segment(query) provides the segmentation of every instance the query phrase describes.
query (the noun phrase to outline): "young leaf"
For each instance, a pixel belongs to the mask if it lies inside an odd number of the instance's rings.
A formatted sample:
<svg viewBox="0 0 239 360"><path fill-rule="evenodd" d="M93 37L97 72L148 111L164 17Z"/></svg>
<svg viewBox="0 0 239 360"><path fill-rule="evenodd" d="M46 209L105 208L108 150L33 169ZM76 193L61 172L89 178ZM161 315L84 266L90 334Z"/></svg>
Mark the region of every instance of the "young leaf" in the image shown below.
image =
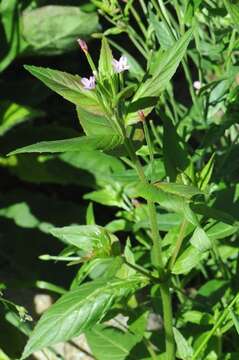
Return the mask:
<svg viewBox="0 0 239 360"><path fill-rule="evenodd" d="M107 40L104 36L102 39L102 40L100 56L99 61L99 73L102 78L109 77L113 75L113 65L112 67L113 58L111 50Z"/></svg>
<svg viewBox="0 0 239 360"><path fill-rule="evenodd" d="M104 325L99 324L95 326L92 330L87 331L85 335L88 343L96 359L101 360L122 360L126 359L129 354L131 349L140 341L140 338L134 334L130 332L123 332L122 330Z"/></svg>
<svg viewBox="0 0 239 360"><path fill-rule="evenodd" d="M201 252L203 252L211 248L211 242L206 233L201 227L197 227L194 232L190 240L190 243Z"/></svg>
<svg viewBox="0 0 239 360"><path fill-rule="evenodd" d="M94 203L90 202L87 208L86 217L86 224L89 225L95 225L95 220L94 209L93 204Z"/></svg>
<svg viewBox="0 0 239 360"><path fill-rule="evenodd" d="M174 46L172 47L163 54L163 56L160 56L160 61L158 62L157 69L149 79L141 83L141 84L133 99L133 103L142 98L157 97L164 91L168 84L171 79L175 73L185 53L192 36L192 30L188 30L179 40L175 42ZM138 113L129 113L126 119L126 124L131 124L139 121ZM145 114L147 114L152 110L152 106L146 106L143 108L142 106L141 110L144 110Z"/></svg>
<svg viewBox="0 0 239 360"><path fill-rule="evenodd" d="M33 75L44 83L44 84L67 100L74 104L78 105L87 110L97 114L101 114L105 112L103 112L98 100L94 91L85 90L81 84L81 80L80 76L71 74L61 71L48 68L39 67L26 65L25 68Z"/></svg>
<svg viewBox="0 0 239 360"><path fill-rule="evenodd" d="M174 327L173 329L175 341L177 346L177 354L179 359L186 360L190 360L193 354L193 349L189 345L187 341L181 333L181 332Z"/></svg>
<svg viewBox="0 0 239 360"><path fill-rule="evenodd" d="M105 257L113 255L117 255L119 252L119 248L118 241L117 237L112 234L108 231L102 227L95 225L72 225L67 227L57 228L51 228L50 231L51 234L64 242L68 244L73 245L83 251L83 257L89 258L100 257Z"/></svg>
<svg viewBox="0 0 239 360"><path fill-rule="evenodd" d="M200 178L199 187L202 191L205 190L211 178L214 166L214 162L215 154L213 154L207 163L203 168L200 173Z"/></svg>
<svg viewBox="0 0 239 360"><path fill-rule="evenodd" d="M116 279L107 282L103 279L96 280L85 284L74 290L70 291L64 295L47 311L43 315L36 326L25 348L21 359L25 359L34 352L54 344L71 339L77 336L88 329L92 329L93 325L99 322L113 305L122 298L128 296L147 284L147 280L141 276L134 277L122 280Z"/></svg>
<svg viewBox="0 0 239 360"><path fill-rule="evenodd" d="M49 141L45 141L41 142L31 145L20 148L9 153L8 155L13 155L25 153L48 153L71 152L82 151L99 149L104 150L109 150L114 148L122 143L122 139L120 135L111 134L113 135L95 136L86 136L78 137L70 139L63 140Z"/></svg>

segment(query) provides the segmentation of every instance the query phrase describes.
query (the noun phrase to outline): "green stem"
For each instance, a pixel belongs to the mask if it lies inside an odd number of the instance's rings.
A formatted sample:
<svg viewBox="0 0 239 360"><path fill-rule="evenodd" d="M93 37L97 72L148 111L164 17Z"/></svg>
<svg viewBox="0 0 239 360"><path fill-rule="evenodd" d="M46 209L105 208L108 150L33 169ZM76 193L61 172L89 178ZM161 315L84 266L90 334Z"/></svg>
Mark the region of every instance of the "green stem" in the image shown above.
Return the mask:
<svg viewBox="0 0 239 360"><path fill-rule="evenodd" d="M133 5L133 3L130 7L130 10L136 21L143 34L145 37L146 39L147 37L147 33L146 29L139 16Z"/></svg>
<svg viewBox="0 0 239 360"><path fill-rule="evenodd" d="M123 259L124 263L131 268L145 276L149 278L151 281L156 282L158 281L158 278L152 275L151 272L148 271L144 269L140 266L136 264L129 263L124 257Z"/></svg>
<svg viewBox="0 0 239 360"><path fill-rule="evenodd" d="M165 360L175 360L175 344L173 330L173 321L172 304L170 290L168 281L160 285L161 299L162 297L163 313L164 325L165 333L166 353Z"/></svg>
<svg viewBox="0 0 239 360"><path fill-rule="evenodd" d="M220 326L227 317L230 311L233 306L239 299L239 294L237 294L237 295L223 312L222 314L211 330L199 346L195 352L192 358L192 360L197 360L199 355L203 349L207 344L211 338L215 333Z"/></svg>
<svg viewBox="0 0 239 360"><path fill-rule="evenodd" d="M170 290L168 281L160 284L160 289L162 301L163 310L163 314L165 334L166 358L168 360L175 360L175 345L173 331L173 321L172 304ZM157 218L157 214L156 210L155 205L152 201L148 201L149 217L152 231L153 249L154 258L153 256L154 265L157 267L160 275L164 274L164 267L162 255L161 244L161 240L158 227ZM147 184L147 180L144 173L143 169L136 155L132 144L129 138L128 139L125 133L125 145L130 155L131 159L134 163L140 179L145 184Z"/></svg>

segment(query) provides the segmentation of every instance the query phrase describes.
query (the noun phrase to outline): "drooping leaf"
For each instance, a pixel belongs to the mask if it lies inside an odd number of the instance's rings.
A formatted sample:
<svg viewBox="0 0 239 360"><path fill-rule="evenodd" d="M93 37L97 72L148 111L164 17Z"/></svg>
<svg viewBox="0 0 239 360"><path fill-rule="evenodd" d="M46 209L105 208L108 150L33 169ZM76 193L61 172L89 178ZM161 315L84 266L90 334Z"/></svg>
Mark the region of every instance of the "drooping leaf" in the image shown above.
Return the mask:
<svg viewBox="0 0 239 360"><path fill-rule="evenodd" d="M25 153L53 153L70 152L74 152L84 150L84 151L89 150L94 150L98 149L105 150L109 150L114 148L122 143L122 139L119 135L111 134L113 135L95 136L84 136L76 138L68 139L65 140L47 141L40 142L32 145L26 146L11 152L7 155L13 155Z"/></svg>
<svg viewBox="0 0 239 360"><path fill-rule="evenodd" d="M67 244L73 245L83 251L82 257L87 259L97 257L105 257L119 254L119 248L118 241L117 237L104 228L100 226L94 225L72 225L67 227L57 228L51 228L50 230L51 234L61 240Z"/></svg>
<svg viewBox="0 0 239 360"><path fill-rule="evenodd" d="M131 349L135 346L139 340L141 339L134 334L130 332L123 332L122 330L104 325L96 325L93 329L86 332L86 338L89 345L92 351L94 356L99 360L122 360L126 359L129 354Z"/></svg>
<svg viewBox="0 0 239 360"><path fill-rule="evenodd" d="M26 358L35 351L39 350L62 341L66 341L93 327L96 323L100 322L111 307L122 298L134 293L138 289L147 284L147 280L141 276L131 278L121 280L117 279L107 282L104 280L97 280L84 284L77 289L70 291L59 299L49 310L45 312L36 326L23 352L22 359Z"/></svg>
<svg viewBox="0 0 239 360"><path fill-rule="evenodd" d="M22 17L23 35L28 45L27 52L28 54L47 55L56 55L68 52L77 49L77 43L75 39L89 37L91 34L99 29L98 17L96 13L87 13L82 11L79 7L72 6L47 5L49 6L44 6L30 10L28 9L24 11Z"/></svg>

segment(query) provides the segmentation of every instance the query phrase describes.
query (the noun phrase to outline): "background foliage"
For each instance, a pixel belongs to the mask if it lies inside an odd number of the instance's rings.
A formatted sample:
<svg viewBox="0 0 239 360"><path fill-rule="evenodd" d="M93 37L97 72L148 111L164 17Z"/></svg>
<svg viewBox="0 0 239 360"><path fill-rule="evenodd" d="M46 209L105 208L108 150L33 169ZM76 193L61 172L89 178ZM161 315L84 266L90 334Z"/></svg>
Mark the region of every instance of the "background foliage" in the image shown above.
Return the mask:
<svg viewBox="0 0 239 360"><path fill-rule="evenodd" d="M174 333L178 359L237 359L239 355L238 340L238 213L239 208L238 175L238 34L239 6L236 1L189 0L157 1L127 1L33 1L1 0L0 90L1 97L0 120L0 169L1 179L0 198L0 288L3 293L0 298L0 359L19 358L34 324L23 307L37 320L30 307L30 297L40 288L60 299L45 315L42 327L33 335L25 351L27 357L33 351L63 340L67 341L83 331L96 359L105 360L108 352L112 359L166 359L162 326L152 331L148 329L148 314L156 313L162 316L162 306L158 281L149 281L148 276L156 276L151 243L150 224L146 201L157 202L157 222L162 240L163 260L172 273L170 287L173 295ZM150 184L138 184L137 173L120 144L121 140L106 125L104 114L98 112L96 116L87 101L78 91L77 80L44 68L50 68L84 76L90 75L91 71L76 41L79 37L88 41L91 57L98 63L103 32L107 38L115 57L126 53L130 68L125 80L126 91L117 99L126 105L125 123ZM107 326L104 322L119 313L129 317L126 328ZM100 58L101 77L108 76L110 62ZM31 148L24 147L38 142L66 139L64 143L35 145ZM148 129L141 125L138 110L144 110ZM76 138L84 134L88 136L69 144L67 139ZM143 142L144 134L150 136L152 144ZM177 239L181 240L179 252L175 251ZM109 56L107 45L103 43L105 57Z"/></svg>

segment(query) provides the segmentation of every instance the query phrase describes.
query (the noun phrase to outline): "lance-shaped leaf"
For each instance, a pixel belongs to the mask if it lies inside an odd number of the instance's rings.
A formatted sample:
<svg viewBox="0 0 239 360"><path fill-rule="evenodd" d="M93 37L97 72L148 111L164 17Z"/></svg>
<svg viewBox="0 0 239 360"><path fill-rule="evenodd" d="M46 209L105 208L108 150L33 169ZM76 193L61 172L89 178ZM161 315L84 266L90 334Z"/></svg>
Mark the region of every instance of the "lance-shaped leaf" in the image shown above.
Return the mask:
<svg viewBox="0 0 239 360"><path fill-rule="evenodd" d="M83 128L85 133L90 136L99 135L111 134L116 132L115 124L114 122L109 120L106 116L99 114L95 114L94 112L86 110L86 109L79 106L77 106L77 112L78 118L82 127Z"/></svg>
<svg viewBox="0 0 239 360"><path fill-rule="evenodd" d="M197 226L198 225L198 221L196 216L191 209L188 202L184 197L174 194L166 192L162 190L154 185L150 184L138 184L133 188L129 188L130 196L135 197L142 197L147 200L153 201L159 203L161 207L169 211L179 213L183 215L189 222Z"/></svg>
<svg viewBox="0 0 239 360"><path fill-rule="evenodd" d="M192 36L192 30L189 30L168 50L161 56L156 70L150 78L141 84L133 99L133 102L137 102L141 99L146 98L156 97L160 95L164 91L168 84L171 79L175 73L179 65L182 60ZM131 124L139 121L138 113L129 112L126 121L127 124ZM146 115L152 110L152 106L145 105L145 108L141 108L142 111L143 109Z"/></svg>
<svg viewBox="0 0 239 360"><path fill-rule="evenodd" d="M190 243L197 249L201 252L207 251L207 250L211 248L211 242L206 232L201 227L197 227L194 231L192 236L190 240Z"/></svg>
<svg viewBox="0 0 239 360"><path fill-rule="evenodd" d="M140 337L130 332L124 332L119 329L99 324L92 329L86 332L87 341L96 359L101 360L122 360L126 359L129 354L131 349L141 340Z"/></svg>
<svg viewBox="0 0 239 360"><path fill-rule="evenodd" d="M98 101L96 94L93 90L89 91L84 89L81 83L81 77L77 75L70 74L65 72L48 68L39 67L26 65L25 68L33 75L44 83L44 84L67 100L88 110L94 113L100 114L104 113Z"/></svg>
<svg viewBox="0 0 239 360"><path fill-rule="evenodd" d="M60 228L54 228L50 229L51 234L61 240L68 244L73 245L83 251L82 257L88 258L101 257L105 257L114 255L118 255L120 251L118 239L115 235L111 234L108 230L100 226L94 225L73 225Z"/></svg>
<svg viewBox="0 0 239 360"><path fill-rule="evenodd" d="M126 279L114 279L109 282L101 279L84 284L77 289L70 291L64 295L47 311L43 315L36 326L23 352L22 359L26 358L31 354L36 351L60 342L69 340L77 336L87 329L91 329L96 323L100 322L111 307L118 301L124 297L128 296L147 284L148 281L143 276L136 276Z"/></svg>
<svg viewBox="0 0 239 360"><path fill-rule="evenodd" d="M51 141L45 141L41 142L31 145L20 148L11 152L9 155L25 153L49 153L68 152L94 150L98 149L99 150L110 150L121 144L123 140L120 135L111 134L113 135L95 136L89 136L78 137L70 139Z"/></svg>
<svg viewBox="0 0 239 360"><path fill-rule="evenodd" d="M113 56L107 40L104 36L102 39L102 40L100 56L99 61L99 72L100 76L105 77L109 77L113 75L113 68L112 64L113 60Z"/></svg>
<svg viewBox="0 0 239 360"><path fill-rule="evenodd" d="M157 188L161 189L166 192L173 194L178 195L187 199L189 199L193 197L195 195L202 193L199 189L194 186L190 185L187 185L176 183L158 182L154 184Z"/></svg>

